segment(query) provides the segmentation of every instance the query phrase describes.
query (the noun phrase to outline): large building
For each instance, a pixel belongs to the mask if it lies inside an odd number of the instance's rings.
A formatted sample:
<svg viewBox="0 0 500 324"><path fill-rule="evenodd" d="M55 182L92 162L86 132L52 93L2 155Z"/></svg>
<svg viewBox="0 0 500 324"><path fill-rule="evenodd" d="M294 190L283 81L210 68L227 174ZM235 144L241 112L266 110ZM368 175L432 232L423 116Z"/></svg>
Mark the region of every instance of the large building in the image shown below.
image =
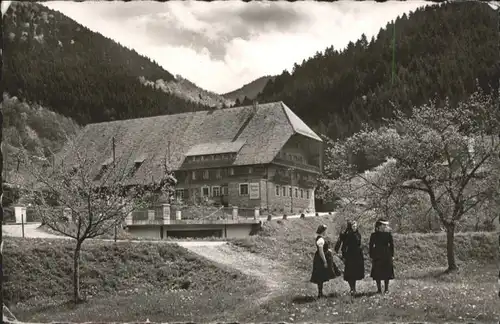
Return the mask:
<svg viewBox="0 0 500 324"><path fill-rule="evenodd" d="M298 213L304 211L315 212L314 193L317 177L322 169L323 141L282 102L277 102L241 107L152 117L92 124L86 126L77 140L77 146L81 149L94 144L99 164L96 168L96 178L111 163L113 154L117 156L127 155L132 157L130 177L140 176L142 168L154 174L162 173L162 159L175 174L178 181L175 191L178 198L187 201L198 199L210 199L222 205L249 208L259 207L263 212L268 211L279 213Z"/></svg>

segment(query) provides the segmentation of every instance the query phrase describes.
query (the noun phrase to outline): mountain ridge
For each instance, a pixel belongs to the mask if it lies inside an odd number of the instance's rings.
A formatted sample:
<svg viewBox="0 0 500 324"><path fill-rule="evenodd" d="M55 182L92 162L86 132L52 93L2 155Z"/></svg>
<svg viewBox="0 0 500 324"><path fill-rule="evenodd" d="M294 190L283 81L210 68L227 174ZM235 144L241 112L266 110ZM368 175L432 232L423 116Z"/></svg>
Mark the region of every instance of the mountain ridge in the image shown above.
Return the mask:
<svg viewBox="0 0 500 324"><path fill-rule="evenodd" d="M266 75L258 78L246 84L235 90L222 94L223 97L236 101L241 102L245 101L245 96L249 100L255 99L259 93L263 90L268 81L275 78L275 76Z"/></svg>
<svg viewBox="0 0 500 324"><path fill-rule="evenodd" d="M130 118L187 111L205 110L215 107L219 108L231 105L232 101L212 92L200 88L188 80L176 77L152 60L98 33L94 32L58 11L54 11L38 3L13 2L3 17L4 49L4 90L11 95L35 104L40 104L54 111L74 119L81 124L98 121ZM153 83L154 87L140 82L140 77Z"/></svg>
<svg viewBox="0 0 500 324"><path fill-rule="evenodd" d="M476 91L478 85L488 93L492 89L498 89L498 78L500 74L498 55L497 15L483 3L458 2L420 8L408 15L404 14L396 19L395 78L392 84L392 64L394 23L388 23L385 28L381 28L377 36L369 40L364 35L355 42L351 42L341 51L329 47L299 64L295 64L292 71L284 71L268 82L256 99L260 102L284 101L292 110L316 131L334 139L347 137L360 130L364 122L376 127L383 123L384 118L392 118L395 106L409 112L410 107L423 104L434 98L440 106L448 98L454 104Z"/></svg>

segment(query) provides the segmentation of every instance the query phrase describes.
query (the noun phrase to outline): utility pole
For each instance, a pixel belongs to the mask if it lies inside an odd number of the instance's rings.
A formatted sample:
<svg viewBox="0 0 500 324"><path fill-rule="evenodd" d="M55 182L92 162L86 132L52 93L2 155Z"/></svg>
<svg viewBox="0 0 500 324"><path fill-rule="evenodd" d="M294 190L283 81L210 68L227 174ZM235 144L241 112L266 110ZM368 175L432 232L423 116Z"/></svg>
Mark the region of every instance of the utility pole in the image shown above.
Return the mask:
<svg viewBox="0 0 500 324"><path fill-rule="evenodd" d="M112 140L112 151L113 163L113 167L115 167L115 138L113 135Z"/></svg>
<svg viewBox="0 0 500 324"><path fill-rule="evenodd" d="M170 149L171 141L168 141L168 166L167 164L168 168L169 169L170 169L171 157L171 153Z"/></svg>
<svg viewBox="0 0 500 324"><path fill-rule="evenodd" d="M290 191L291 209L291 215L293 215L293 197L294 191L293 182L294 168L290 167L292 168L288 168L288 169L290 173L290 181L291 187Z"/></svg>
<svg viewBox="0 0 500 324"><path fill-rule="evenodd" d="M396 20L395 18L393 25L393 44L392 63L392 74L391 85L394 85L395 73L395 69L396 69L395 65L395 61L396 43Z"/></svg>

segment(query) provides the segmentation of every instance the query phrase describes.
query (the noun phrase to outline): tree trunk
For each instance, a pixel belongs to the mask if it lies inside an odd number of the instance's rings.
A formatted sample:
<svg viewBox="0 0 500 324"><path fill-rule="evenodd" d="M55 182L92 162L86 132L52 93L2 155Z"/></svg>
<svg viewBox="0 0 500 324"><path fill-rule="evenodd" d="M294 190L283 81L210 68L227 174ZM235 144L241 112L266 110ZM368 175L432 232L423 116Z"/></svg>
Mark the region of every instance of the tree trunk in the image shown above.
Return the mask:
<svg viewBox="0 0 500 324"><path fill-rule="evenodd" d="M448 267L447 272L449 272L457 270L458 268L456 264L454 246L455 225L456 224L452 223L446 225L447 241L447 257Z"/></svg>
<svg viewBox="0 0 500 324"><path fill-rule="evenodd" d="M73 276L74 300L75 304L79 303L81 301L80 292L80 268L79 270L80 262L80 255L82 242L78 241L75 248L73 262Z"/></svg>

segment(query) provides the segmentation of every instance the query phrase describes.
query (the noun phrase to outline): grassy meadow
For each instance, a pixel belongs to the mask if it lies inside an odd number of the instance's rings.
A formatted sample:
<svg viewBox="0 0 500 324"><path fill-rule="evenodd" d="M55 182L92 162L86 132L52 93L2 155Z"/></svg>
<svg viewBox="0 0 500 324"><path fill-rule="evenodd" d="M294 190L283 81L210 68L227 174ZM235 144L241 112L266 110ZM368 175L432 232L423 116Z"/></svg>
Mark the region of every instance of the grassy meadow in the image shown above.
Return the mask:
<svg viewBox="0 0 500 324"><path fill-rule="evenodd" d="M312 217L300 220L283 220L267 222L259 234L245 239L235 240L231 243L259 255L279 261L291 268L298 268L303 276L288 279L294 282L289 291L263 305L253 316L252 321L326 322L331 321L470 321L497 322L500 317L500 301L497 283L499 267L498 256L498 233L458 233L455 238L456 254L459 271L446 275L446 237L444 233L432 234L394 234L395 252L395 269L396 279L392 280L389 295L377 295L375 282L368 276L371 266L368 256L368 243L371 227L361 225L365 257L365 279L357 284L358 296L353 297L348 294L348 284L341 278L337 278L325 284L325 293L329 295L327 299L316 300L316 286L308 282L315 250L314 242L316 226L325 223L328 227L328 235L332 240L336 240L340 226L338 219L332 216L326 217Z"/></svg>
<svg viewBox="0 0 500 324"><path fill-rule="evenodd" d="M59 321L134 322L142 321L161 322L181 321L200 322L228 321L247 322L425 321L438 322L459 322L466 321L497 322L500 317L500 301L497 283L498 269L498 234L482 232L456 234L456 256L460 271L444 275L446 267L445 234L394 234L396 279L392 281L390 294L376 295L375 283L368 277L371 265L367 256L367 247L371 226L361 224L365 253L366 278L358 283L358 296L353 297L348 294L348 285L340 277L329 282L324 286L328 298L316 300L316 286L309 283L316 227L324 222L328 227L328 235L335 241L343 219L333 216L267 221L258 234L244 239L230 240L229 258L238 261L240 269L245 269L244 262L264 260L260 277L218 265L179 246L172 244L91 241L84 244L81 267L81 287L86 303L74 306L70 302L72 289L71 274L73 241L67 240L7 238L4 250L5 276L4 297L7 305L19 320L37 322ZM270 288L264 282L268 273L270 277L279 278L278 287ZM272 263L280 267L266 267Z"/></svg>
<svg viewBox="0 0 500 324"><path fill-rule="evenodd" d="M35 322L64 321L82 322L87 321L166 321L186 321L205 322L244 303L245 298L261 288L260 284L254 279L229 269L221 269L214 264L174 244L136 243L120 243L92 241L84 244L82 252L81 273L81 291L87 302L76 306L68 302L71 298L72 287L71 274L73 242L68 240L6 238L4 250L4 301L18 320Z"/></svg>

